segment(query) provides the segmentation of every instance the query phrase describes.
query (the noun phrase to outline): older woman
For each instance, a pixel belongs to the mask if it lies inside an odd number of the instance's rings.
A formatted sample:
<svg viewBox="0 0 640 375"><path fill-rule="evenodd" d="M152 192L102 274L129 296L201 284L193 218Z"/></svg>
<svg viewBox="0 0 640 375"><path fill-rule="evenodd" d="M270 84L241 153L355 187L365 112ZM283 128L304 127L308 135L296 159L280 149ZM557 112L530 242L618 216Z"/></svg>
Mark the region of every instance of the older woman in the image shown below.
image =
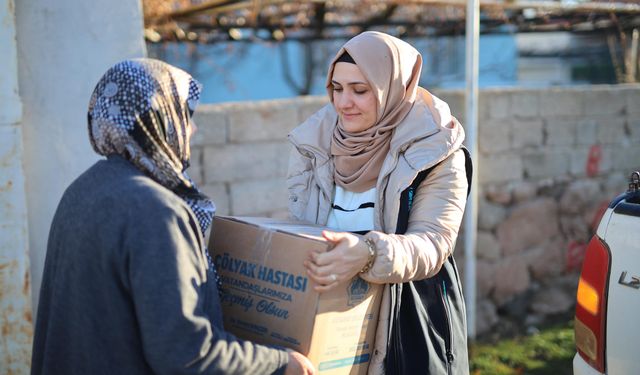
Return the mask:
<svg viewBox="0 0 640 375"><path fill-rule="evenodd" d="M309 361L301 354L268 347L237 339L223 330L215 270L204 247L203 234L211 222L215 207L196 187L185 173L190 157L189 139L195 128L191 118L200 94L200 85L187 73L160 61L149 59L136 59L118 63L107 71L98 83L90 100L88 117L90 141L95 151L106 158L97 162L73 182L65 192L56 212L50 231L33 347L32 374L268 374L274 373L309 374L314 371Z"/></svg>
<svg viewBox="0 0 640 375"><path fill-rule="evenodd" d="M471 173L470 159L462 146L464 130L451 114L448 105L418 85L422 66L422 56L409 44L389 35L378 32L365 32L348 41L337 54L329 68L327 86L330 102L289 134L293 146L288 178L291 215L296 219L322 224L337 230L324 232L325 238L336 245L331 252L311 254L306 266L319 291L326 291L357 275L370 282L386 284L369 373L408 374L426 373L435 374L468 373L465 311L460 282L452 254L465 207Z"/></svg>

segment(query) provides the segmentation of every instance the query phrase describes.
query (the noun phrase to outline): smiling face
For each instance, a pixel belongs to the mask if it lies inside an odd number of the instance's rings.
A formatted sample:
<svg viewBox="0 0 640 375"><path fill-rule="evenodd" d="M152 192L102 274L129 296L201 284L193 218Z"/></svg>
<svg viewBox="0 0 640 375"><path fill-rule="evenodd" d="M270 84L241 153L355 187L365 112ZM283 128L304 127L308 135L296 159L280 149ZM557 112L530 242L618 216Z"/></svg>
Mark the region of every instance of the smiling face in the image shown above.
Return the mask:
<svg viewBox="0 0 640 375"><path fill-rule="evenodd" d="M348 132L353 133L361 132L373 126L377 119L377 111L376 99L372 89L357 65L351 63L341 62L337 62L334 67L333 74L331 82L332 86L333 105L341 120L343 128Z"/></svg>

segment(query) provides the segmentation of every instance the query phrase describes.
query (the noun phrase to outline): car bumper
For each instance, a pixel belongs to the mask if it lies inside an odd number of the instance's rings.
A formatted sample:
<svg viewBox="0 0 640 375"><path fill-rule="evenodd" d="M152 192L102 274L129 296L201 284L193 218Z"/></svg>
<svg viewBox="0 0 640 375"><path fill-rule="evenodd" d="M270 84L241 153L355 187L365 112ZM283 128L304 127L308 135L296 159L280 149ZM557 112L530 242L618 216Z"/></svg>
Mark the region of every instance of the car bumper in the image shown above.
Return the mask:
<svg viewBox="0 0 640 375"><path fill-rule="evenodd" d="M590 366L578 353L576 353L573 360L573 375L604 375Z"/></svg>

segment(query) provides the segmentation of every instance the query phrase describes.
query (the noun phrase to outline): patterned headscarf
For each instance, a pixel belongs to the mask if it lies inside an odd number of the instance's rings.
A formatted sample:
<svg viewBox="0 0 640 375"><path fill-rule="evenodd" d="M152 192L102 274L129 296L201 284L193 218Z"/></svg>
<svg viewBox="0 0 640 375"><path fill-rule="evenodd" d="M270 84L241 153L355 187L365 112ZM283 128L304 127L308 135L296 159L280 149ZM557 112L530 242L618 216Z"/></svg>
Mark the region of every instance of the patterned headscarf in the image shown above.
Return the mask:
<svg viewBox="0 0 640 375"><path fill-rule="evenodd" d="M197 217L203 236L210 225L215 211L214 203L200 192L185 171L189 165L190 153L189 139L192 125L191 117L200 97L201 85L187 73L162 61L146 58L121 61L109 69L98 82L89 103L88 116L89 137L94 150L101 155L117 154L123 157L153 180L177 194L187 202Z"/></svg>

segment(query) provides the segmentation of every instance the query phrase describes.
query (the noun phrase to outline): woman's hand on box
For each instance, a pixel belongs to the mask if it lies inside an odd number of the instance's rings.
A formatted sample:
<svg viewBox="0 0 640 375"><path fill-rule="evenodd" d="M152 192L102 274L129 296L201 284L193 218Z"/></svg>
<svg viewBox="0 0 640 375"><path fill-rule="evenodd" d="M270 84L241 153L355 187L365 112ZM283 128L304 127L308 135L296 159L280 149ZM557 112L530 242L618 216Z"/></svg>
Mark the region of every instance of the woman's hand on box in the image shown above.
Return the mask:
<svg viewBox="0 0 640 375"><path fill-rule="evenodd" d="M289 361L287 366L285 370L285 375L313 375L317 373L313 365L309 359L300 353L295 351L290 350L288 351L289 357Z"/></svg>
<svg viewBox="0 0 640 375"><path fill-rule="evenodd" d="M336 232L324 230L322 234L327 241L332 244L332 248L329 252L310 251L308 259L304 264L311 279L317 284L314 289L319 292L324 292L332 289L346 280L349 280L359 273L368 263L370 254L368 247L361 236L346 232Z"/></svg>

